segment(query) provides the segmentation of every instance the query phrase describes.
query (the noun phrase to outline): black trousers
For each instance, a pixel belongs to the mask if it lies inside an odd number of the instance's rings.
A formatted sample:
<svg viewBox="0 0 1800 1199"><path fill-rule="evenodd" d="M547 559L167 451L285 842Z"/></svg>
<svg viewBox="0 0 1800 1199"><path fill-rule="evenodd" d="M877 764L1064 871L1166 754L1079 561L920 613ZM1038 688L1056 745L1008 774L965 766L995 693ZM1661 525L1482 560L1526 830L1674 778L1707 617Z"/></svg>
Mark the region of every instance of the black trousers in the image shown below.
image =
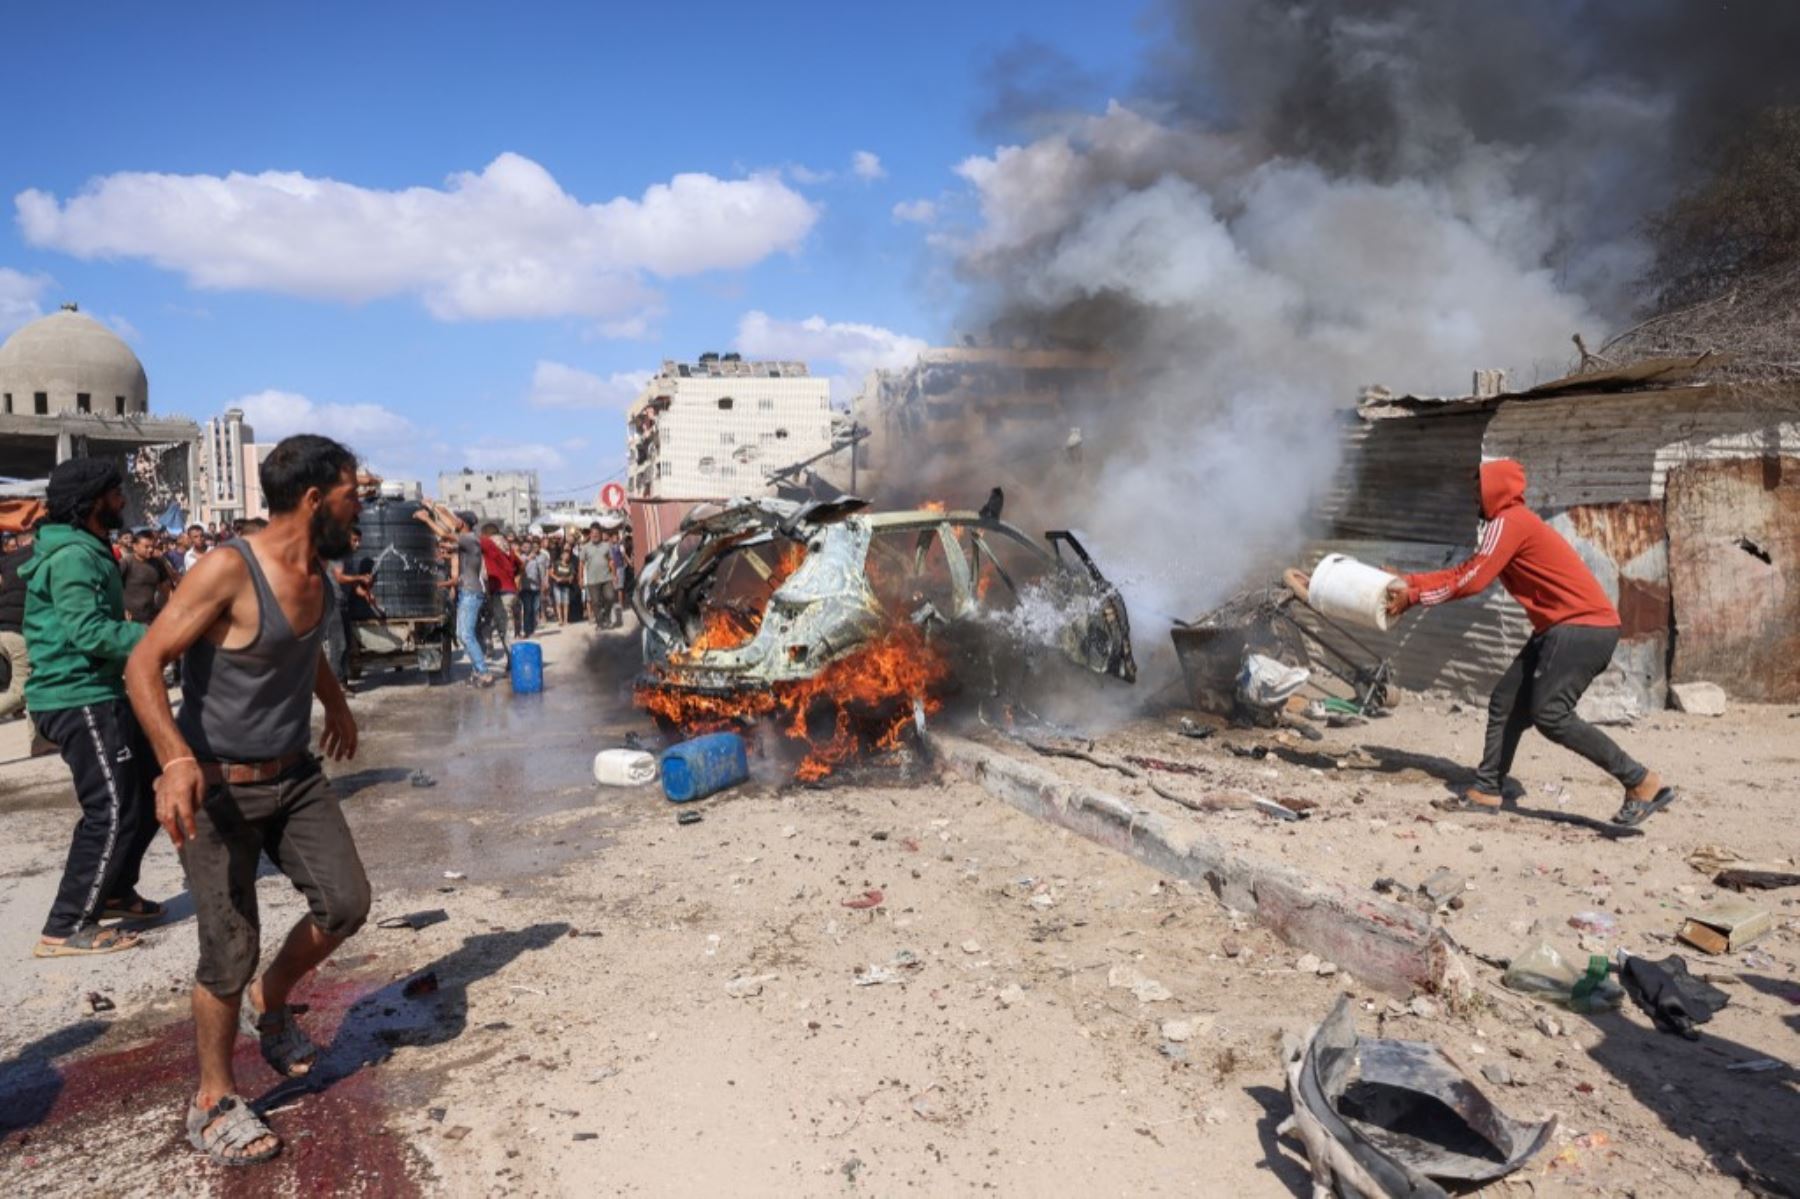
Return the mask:
<svg viewBox="0 0 1800 1199"><path fill-rule="evenodd" d="M57 745L71 772L81 815L75 828L60 885L43 930L45 936L65 937L98 920L106 900L128 898L135 890L143 857L159 826L155 820L154 781L161 771L126 699L80 707L33 714L40 733Z"/></svg>
<svg viewBox="0 0 1800 1199"><path fill-rule="evenodd" d="M1520 739L1528 728L1536 728L1545 738L1584 757L1629 788L1640 783L1648 772L1606 735L1574 714L1576 705L1594 679L1607 668L1620 637L1619 628L1558 625L1531 637L1497 684L1490 701L1484 756L1475 781L1475 790L1499 796L1504 778L1509 775Z"/></svg>

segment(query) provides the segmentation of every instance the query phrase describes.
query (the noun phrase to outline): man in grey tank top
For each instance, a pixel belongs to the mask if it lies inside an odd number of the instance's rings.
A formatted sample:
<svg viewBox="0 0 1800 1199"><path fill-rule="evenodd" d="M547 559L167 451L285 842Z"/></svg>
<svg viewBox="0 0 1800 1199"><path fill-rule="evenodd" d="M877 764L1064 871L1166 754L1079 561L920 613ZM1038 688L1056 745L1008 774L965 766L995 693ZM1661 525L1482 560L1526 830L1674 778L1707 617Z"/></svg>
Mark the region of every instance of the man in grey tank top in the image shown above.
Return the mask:
<svg viewBox="0 0 1800 1199"><path fill-rule="evenodd" d="M311 1071L317 1052L287 1005L291 989L362 925L371 902L368 882L346 822L310 745L312 700L316 694L326 712L320 747L334 759L350 758L356 749L357 726L322 650L324 628L337 618L320 559L343 556L360 508L354 454L331 439L304 434L280 441L259 470L271 516L266 528L229 542L197 562L130 659L125 672L128 695L161 766L155 814L179 852L195 904L201 954L192 997L201 1085L186 1114L189 1142L222 1163L247 1164L272 1158L282 1144L237 1092L231 1057L239 1027L258 1038L264 1058L277 1073L296 1079ZM293 927L260 978L256 872L264 853L306 898L309 913ZM182 706L174 716L162 680L165 666L182 658Z"/></svg>

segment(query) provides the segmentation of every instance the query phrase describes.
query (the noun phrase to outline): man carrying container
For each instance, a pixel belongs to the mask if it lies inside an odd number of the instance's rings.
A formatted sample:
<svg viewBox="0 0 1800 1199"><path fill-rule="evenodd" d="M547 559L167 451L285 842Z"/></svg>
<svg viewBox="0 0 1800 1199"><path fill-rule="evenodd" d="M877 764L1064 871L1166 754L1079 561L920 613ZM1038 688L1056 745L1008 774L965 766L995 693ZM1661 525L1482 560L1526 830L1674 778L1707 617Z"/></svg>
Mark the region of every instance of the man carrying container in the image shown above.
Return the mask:
<svg viewBox="0 0 1800 1199"><path fill-rule="evenodd" d="M1477 481L1483 526L1475 555L1447 570L1403 576L1388 587L1388 613L1397 616L1413 605L1431 606L1478 595L1497 578L1526 611L1534 632L1496 686L1491 698L1484 754L1473 785L1461 796L1444 804L1461 811L1500 811L1504 784L1525 729L1534 727L1546 738L1588 759L1619 781L1626 793L1613 823L1633 827L1676 800L1677 792L1623 751L1611 738L1576 715L1575 707L1593 680L1607 668L1620 639L1621 619L1599 583L1571 545L1523 503L1527 477L1519 462L1502 459L1481 464Z"/></svg>

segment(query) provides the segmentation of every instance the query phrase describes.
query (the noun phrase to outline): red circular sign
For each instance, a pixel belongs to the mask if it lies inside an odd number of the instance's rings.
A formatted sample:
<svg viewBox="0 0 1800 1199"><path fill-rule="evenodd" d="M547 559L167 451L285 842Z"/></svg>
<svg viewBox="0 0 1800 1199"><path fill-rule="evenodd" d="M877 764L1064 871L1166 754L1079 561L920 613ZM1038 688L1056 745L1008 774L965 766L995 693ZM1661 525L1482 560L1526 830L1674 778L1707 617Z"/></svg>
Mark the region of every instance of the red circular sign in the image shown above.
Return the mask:
<svg viewBox="0 0 1800 1199"><path fill-rule="evenodd" d="M624 508L626 501L626 493L622 485L614 482L605 485L600 492L600 503L603 508L614 509Z"/></svg>

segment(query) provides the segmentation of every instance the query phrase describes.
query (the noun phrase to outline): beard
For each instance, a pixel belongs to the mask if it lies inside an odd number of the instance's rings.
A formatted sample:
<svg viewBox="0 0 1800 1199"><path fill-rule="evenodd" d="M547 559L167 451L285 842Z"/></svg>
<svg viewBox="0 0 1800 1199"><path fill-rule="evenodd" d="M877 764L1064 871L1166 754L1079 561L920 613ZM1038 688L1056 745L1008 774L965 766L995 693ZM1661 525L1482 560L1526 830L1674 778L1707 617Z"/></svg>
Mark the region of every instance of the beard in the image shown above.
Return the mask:
<svg viewBox="0 0 1800 1199"><path fill-rule="evenodd" d="M122 509L104 505L96 511L99 522L103 528L110 531L122 528L125 523L125 517Z"/></svg>
<svg viewBox="0 0 1800 1199"><path fill-rule="evenodd" d="M341 523L331 518L323 508L312 517L311 532L316 552L323 558L330 560L344 557L350 552L351 526L347 523Z"/></svg>

